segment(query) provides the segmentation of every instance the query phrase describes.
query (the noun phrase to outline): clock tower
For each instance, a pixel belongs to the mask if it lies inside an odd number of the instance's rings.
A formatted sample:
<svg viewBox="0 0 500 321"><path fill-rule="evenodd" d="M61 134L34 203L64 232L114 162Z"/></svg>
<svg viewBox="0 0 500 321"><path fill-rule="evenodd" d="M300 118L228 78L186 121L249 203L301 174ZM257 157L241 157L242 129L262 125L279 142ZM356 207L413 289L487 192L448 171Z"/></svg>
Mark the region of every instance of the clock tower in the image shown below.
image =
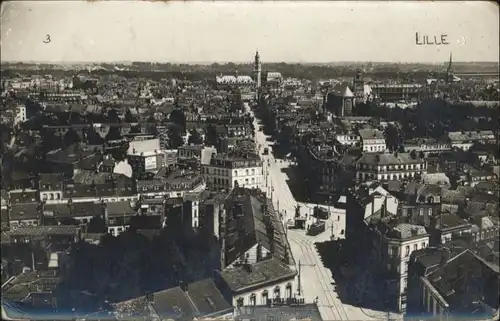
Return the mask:
<svg viewBox="0 0 500 321"><path fill-rule="evenodd" d="M258 100L259 96L259 92L261 87L261 65L259 53L260 52L256 51L254 62L253 74L254 78L255 92L256 99Z"/></svg>

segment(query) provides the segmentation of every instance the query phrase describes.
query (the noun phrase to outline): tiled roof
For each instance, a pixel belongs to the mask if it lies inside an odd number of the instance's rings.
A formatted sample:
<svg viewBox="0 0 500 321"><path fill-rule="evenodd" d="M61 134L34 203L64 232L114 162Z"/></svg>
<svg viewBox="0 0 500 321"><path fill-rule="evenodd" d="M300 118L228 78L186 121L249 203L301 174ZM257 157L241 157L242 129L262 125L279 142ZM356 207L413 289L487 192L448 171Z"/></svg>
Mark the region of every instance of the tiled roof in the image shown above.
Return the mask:
<svg viewBox="0 0 500 321"><path fill-rule="evenodd" d="M498 310L499 306L499 295L498 291L499 281L499 274L498 265L493 265L485 261L467 249L461 254L456 256L447 262L443 267L432 273L427 278L429 281L450 306L450 313L453 315L470 315L474 313L480 318L488 311L484 309L484 305L489 306L490 308Z"/></svg>
<svg viewBox="0 0 500 321"><path fill-rule="evenodd" d="M256 263L249 266L241 266L225 270L220 272L222 278L233 292L237 292L244 291L249 288L266 284L270 284L282 280L293 279L296 274L292 269L277 258L270 258Z"/></svg>
<svg viewBox="0 0 500 321"><path fill-rule="evenodd" d="M10 210L9 214L9 218L11 221L16 220L31 220L38 219L39 215L38 210L38 203L34 202L30 203L12 204Z"/></svg>
<svg viewBox="0 0 500 321"><path fill-rule="evenodd" d="M32 226L18 227L5 233L11 236L30 236L63 235L76 235L80 231L80 227L76 226L66 225L56 225L52 226Z"/></svg>
<svg viewBox="0 0 500 321"><path fill-rule="evenodd" d="M419 164L421 161L421 159L417 157L413 159L406 153L400 153L396 155L391 153L383 153L379 154L371 153L364 153L357 161L358 163L376 165L384 166L389 165L396 165L415 164Z"/></svg>
<svg viewBox="0 0 500 321"><path fill-rule="evenodd" d="M196 317L201 317L220 312L229 310L233 307L226 301L214 283L212 279L205 279L187 285L184 292L181 287L176 287L153 293L147 296L143 296L126 301L113 304L115 315L121 320L143 320L143 316L149 316L152 311L158 314L161 318L191 320Z"/></svg>
<svg viewBox="0 0 500 321"><path fill-rule="evenodd" d="M365 140L370 139L384 139L384 136L382 132L376 129L361 129L358 131L361 138L361 139Z"/></svg>

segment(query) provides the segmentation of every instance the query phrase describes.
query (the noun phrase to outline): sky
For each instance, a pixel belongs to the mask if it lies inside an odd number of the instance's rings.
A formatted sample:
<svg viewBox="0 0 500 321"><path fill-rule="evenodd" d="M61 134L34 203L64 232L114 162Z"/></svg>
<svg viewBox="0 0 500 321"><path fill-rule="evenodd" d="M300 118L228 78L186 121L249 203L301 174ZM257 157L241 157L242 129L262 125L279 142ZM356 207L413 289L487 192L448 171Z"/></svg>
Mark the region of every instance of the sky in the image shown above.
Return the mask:
<svg viewBox="0 0 500 321"><path fill-rule="evenodd" d="M350 61L397 62L445 62L452 52L454 61L499 61L499 8L492 2L471 1L415 2L381 2L331 1L311 2L301 1L287 2L259 1L231 2L219 1L187 2L113 1L59 1L2 1L1 24L1 61L84 62L142 61L177 63L251 62L257 48L263 62L318 63ZM431 39L447 34L448 45L416 45L416 32ZM48 34L51 42L45 43Z"/></svg>

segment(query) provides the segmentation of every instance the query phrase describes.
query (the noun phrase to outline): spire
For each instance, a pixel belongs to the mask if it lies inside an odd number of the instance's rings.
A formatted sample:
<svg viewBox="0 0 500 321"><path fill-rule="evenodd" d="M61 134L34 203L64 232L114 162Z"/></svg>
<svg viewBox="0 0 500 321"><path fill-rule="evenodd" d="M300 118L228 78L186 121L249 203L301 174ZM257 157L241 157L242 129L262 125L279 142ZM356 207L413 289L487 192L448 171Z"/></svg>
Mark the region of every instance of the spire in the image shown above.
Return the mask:
<svg viewBox="0 0 500 321"><path fill-rule="evenodd" d="M452 54L450 51L450 55L448 69L449 70L453 69L452 68Z"/></svg>

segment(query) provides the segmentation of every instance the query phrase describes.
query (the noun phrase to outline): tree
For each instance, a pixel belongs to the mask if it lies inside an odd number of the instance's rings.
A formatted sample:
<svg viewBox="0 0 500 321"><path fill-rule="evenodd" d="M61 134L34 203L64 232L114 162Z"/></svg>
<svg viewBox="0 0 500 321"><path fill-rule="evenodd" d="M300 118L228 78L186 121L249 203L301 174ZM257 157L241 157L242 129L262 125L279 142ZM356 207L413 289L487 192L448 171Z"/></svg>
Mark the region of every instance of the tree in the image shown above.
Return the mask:
<svg viewBox="0 0 500 321"><path fill-rule="evenodd" d="M76 143L80 143L81 142L81 138L80 137L76 131L72 129L71 129L64 135L63 140L63 145L66 147L70 146Z"/></svg>
<svg viewBox="0 0 500 321"><path fill-rule="evenodd" d="M120 121L120 119L118 113L114 108L110 108L107 113L106 117L106 121L110 123L119 123Z"/></svg>
<svg viewBox="0 0 500 321"><path fill-rule="evenodd" d="M152 115L148 117L147 122L147 132L152 135L156 135L155 136L158 134L157 127L157 122L153 115Z"/></svg>
<svg viewBox="0 0 500 321"><path fill-rule="evenodd" d="M130 108L127 108L125 115L125 122L129 123L133 123L138 121L136 117L131 113Z"/></svg>
<svg viewBox="0 0 500 321"><path fill-rule="evenodd" d="M397 127L391 124L389 124L386 129L385 132L386 142L388 147L390 151L395 151L399 150L399 146L403 145L403 141L400 132Z"/></svg>
<svg viewBox="0 0 500 321"><path fill-rule="evenodd" d="M198 144L203 144L203 142L202 137L198 131L198 130L195 129L190 131L190 135L188 141L189 144L200 145Z"/></svg>
<svg viewBox="0 0 500 321"><path fill-rule="evenodd" d="M120 140L122 138L121 134L120 129L119 127L110 127L108 132L105 138L105 142L106 141Z"/></svg>
<svg viewBox="0 0 500 321"><path fill-rule="evenodd" d="M97 215L93 217L92 218L87 226L87 232L90 233L106 233L107 229L106 224L102 216L98 215Z"/></svg>
<svg viewBox="0 0 500 321"><path fill-rule="evenodd" d="M205 140L205 144L209 146L216 146L217 144L217 134L215 126L216 125L210 124L206 127Z"/></svg>
<svg viewBox="0 0 500 321"><path fill-rule="evenodd" d="M185 115L183 111L179 109L175 109L170 113L169 118L169 120L174 123L182 127L182 131L183 130L186 128L186 124Z"/></svg>
<svg viewBox="0 0 500 321"><path fill-rule="evenodd" d="M172 126L168 131L169 142L168 143L170 149L176 149L181 146L184 145L184 141L181 134L181 129L177 126Z"/></svg>
<svg viewBox="0 0 500 321"><path fill-rule="evenodd" d="M141 126L139 125L135 125L137 126L131 126L129 133L132 134L140 134L141 132Z"/></svg>
<svg viewBox="0 0 500 321"><path fill-rule="evenodd" d="M87 131L86 139L87 137L87 143L90 145L101 145L103 144L105 140L97 133L93 127L89 128Z"/></svg>

